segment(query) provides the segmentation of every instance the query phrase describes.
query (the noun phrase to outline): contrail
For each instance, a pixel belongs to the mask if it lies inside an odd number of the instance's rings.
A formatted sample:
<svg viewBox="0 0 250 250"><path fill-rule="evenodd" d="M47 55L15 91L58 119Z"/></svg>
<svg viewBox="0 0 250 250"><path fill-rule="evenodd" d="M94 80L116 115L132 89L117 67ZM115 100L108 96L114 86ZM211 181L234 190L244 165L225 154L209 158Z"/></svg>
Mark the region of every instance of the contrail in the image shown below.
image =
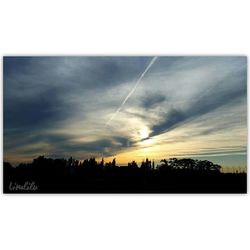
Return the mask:
<svg viewBox="0 0 250 250"><path fill-rule="evenodd" d="M123 101L119 107L114 113L111 117L107 122L105 125L106 126L108 125L122 108L130 97L134 92L141 81L145 75L155 62L156 61L158 57L156 55L150 62L149 64L141 75L132 89Z"/></svg>

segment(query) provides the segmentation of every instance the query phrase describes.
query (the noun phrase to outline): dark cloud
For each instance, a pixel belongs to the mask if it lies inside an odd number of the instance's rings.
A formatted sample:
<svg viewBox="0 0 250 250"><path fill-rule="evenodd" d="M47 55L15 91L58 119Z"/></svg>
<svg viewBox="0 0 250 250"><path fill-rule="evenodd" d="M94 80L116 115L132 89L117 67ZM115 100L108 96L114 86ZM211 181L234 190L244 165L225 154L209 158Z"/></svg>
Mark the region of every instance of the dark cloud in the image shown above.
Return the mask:
<svg viewBox="0 0 250 250"><path fill-rule="evenodd" d="M59 97L60 91L53 89L49 89L37 95L32 98L9 98L5 95L4 102L4 129L19 128L28 128L34 130L38 128L38 127L43 128L50 127L57 123L61 120L66 119L70 117L75 114L73 107L70 103L65 103L61 101Z"/></svg>
<svg viewBox="0 0 250 250"><path fill-rule="evenodd" d="M154 136L162 133L172 128L176 125L186 120L187 118L187 114L186 114L182 111L174 109L170 110L164 120L158 124L154 126L153 125L152 131L153 131L151 135L149 136Z"/></svg>
<svg viewBox="0 0 250 250"><path fill-rule="evenodd" d="M72 144L68 144L63 146L63 149L68 151L69 152L82 152L83 156L87 154L87 155L102 156L111 156L124 149L129 147L133 144L132 143L128 138L122 137L112 137L114 138L102 139L90 142L85 142Z"/></svg>
<svg viewBox="0 0 250 250"><path fill-rule="evenodd" d="M5 80L11 77L19 76L19 81L23 79L26 85L30 81L36 80L40 82L44 82L52 84L57 84L61 87L63 85L72 86L72 85L85 88L85 89L105 88L128 81L135 80L150 61L151 57L4 57L4 76ZM34 81L32 84L36 84Z"/></svg>
<svg viewBox="0 0 250 250"><path fill-rule="evenodd" d="M50 126L64 118L69 118L72 116L76 116L78 111L82 117L85 111L84 109L78 110L76 105L74 105L76 95L82 94L81 102L84 103L91 97L88 91L92 89L100 91L125 82L135 80L151 58L149 57L55 57L4 57L4 128L19 128L23 126L28 127ZM85 109L88 109L86 104Z"/></svg>
<svg viewBox="0 0 250 250"><path fill-rule="evenodd" d="M166 100L166 96L161 94L155 94L147 93L147 94L142 100L142 106L147 109L152 108L160 104Z"/></svg>
<svg viewBox="0 0 250 250"><path fill-rule="evenodd" d="M49 155L53 155L58 157L59 155L63 156L67 151L67 155L72 154L72 155L77 154L83 158L87 158L91 156L111 156L122 150L133 146L134 142L127 137L115 136L108 138L101 138L94 141L87 141L87 139L85 143L83 138L81 142L74 141L79 137L70 135L62 134L49 134L45 132L40 131L34 134L31 134L27 131L20 134L20 130L18 131L13 131L8 134L5 131L5 137L9 139L4 141L6 151L10 150L23 153L21 154L33 153L40 150L47 153ZM44 149L44 143L49 147L46 149ZM34 149L33 150L31 146L33 145Z"/></svg>
<svg viewBox="0 0 250 250"><path fill-rule="evenodd" d="M4 76L9 76L13 74L16 74L26 72L29 70L30 64L32 60L32 57L23 57L19 56L21 57L4 57L3 66L3 72Z"/></svg>

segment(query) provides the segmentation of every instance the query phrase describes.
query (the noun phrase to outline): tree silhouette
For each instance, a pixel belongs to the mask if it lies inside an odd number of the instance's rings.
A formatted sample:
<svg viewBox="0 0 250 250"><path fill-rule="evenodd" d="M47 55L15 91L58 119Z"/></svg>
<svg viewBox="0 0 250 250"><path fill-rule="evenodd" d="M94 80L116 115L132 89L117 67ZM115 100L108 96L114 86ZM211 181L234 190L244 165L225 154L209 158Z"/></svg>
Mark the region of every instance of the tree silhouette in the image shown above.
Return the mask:
<svg viewBox="0 0 250 250"><path fill-rule="evenodd" d="M128 167L132 169L137 169L138 167L137 163L134 161L130 162L132 163L128 163Z"/></svg>
<svg viewBox="0 0 250 250"><path fill-rule="evenodd" d="M181 170L192 171L211 172L220 172L221 168L221 166L217 164L215 164L207 160L196 160L188 158L179 159L175 158L170 158L169 160L163 159L161 160L162 164L160 165L158 169L161 171L168 171Z"/></svg>
<svg viewBox="0 0 250 250"><path fill-rule="evenodd" d="M10 190L10 185L17 184L16 186L23 185L28 182L36 183L38 187L34 192L46 193L104 193L111 193L116 192L127 193L132 193L136 192L143 193L177 193L246 193L246 173L234 172L236 173L221 173L221 166L210 161L206 160L197 160L188 158L176 159L178 158L162 159L156 169L153 162L147 158L143 160L140 167L135 161L131 161L125 167L117 166L115 157L111 162L105 163L103 157L99 163L94 157L81 161L71 158L67 159L55 159L47 158L40 156L29 163L22 163L14 168L9 163L4 162L4 193L33 192L35 190Z"/></svg>

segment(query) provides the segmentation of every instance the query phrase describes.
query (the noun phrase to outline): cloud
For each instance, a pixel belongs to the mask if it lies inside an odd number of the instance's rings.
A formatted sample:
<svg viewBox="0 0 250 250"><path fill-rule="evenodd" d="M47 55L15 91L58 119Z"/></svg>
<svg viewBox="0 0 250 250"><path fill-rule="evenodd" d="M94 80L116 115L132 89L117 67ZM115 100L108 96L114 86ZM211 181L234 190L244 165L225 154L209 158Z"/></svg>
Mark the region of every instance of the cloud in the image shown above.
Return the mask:
<svg viewBox="0 0 250 250"><path fill-rule="evenodd" d="M156 94L149 93L145 96L146 97L142 99L142 107L146 108L144 109L149 109L154 107L158 105L160 105L166 100L166 96L165 95L156 93Z"/></svg>
<svg viewBox="0 0 250 250"><path fill-rule="evenodd" d="M105 124L134 86L138 78L149 63L152 57L4 57L4 156L13 158L17 155L26 159L40 153L48 154L60 157L66 157L70 155L84 158L93 155L115 155L120 153L133 152L144 148L140 144L139 130L143 127L148 127L154 144L148 144L147 139L141 144L147 144L151 152L168 148L172 151L172 146L179 142L178 147L186 147L190 137L197 138L209 138L214 133L213 141L218 153L225 142L224 138L218 137L218 133L223 133L238 145L244 144L243 139L246 129L246 110L242 108L234 109L236 107L246 107L246 58L242 57L159 57L145 77L107 128ZM228 134L230 130L243 135L239 138L231 138ZM224 124L220 119L224 114L228 114Z"/></svg>
<svg viewBox="0 0 250 250"><path fill-rule="evenodd" d="M48 120L51 124L63 118L68 119L85 113L89 113L89 107L94 107L93 102L93 96L95 102L103 98L108 103L106 98L109 94L110 89L120 85L127 81L132 81L136 79L150 59L150 57L53 57L4 57L4 101L5 107L4 111L5 129L22 126L37 125L45 126L44 122Z"/></svg>
<svg viewBox="0 0 250 250"><path fill-rule="evenodd" d="M133 142L129 138L115 135L107 136L102 136L101 138L94 140L90 140L84 137L79 140L79 136L75 135L63 133L52 133L48 131L46 132L39 130L31 134L27 131L22 131L18 130L18 131L5 132L4 141L4 150L6 154L13 152L17 155L25 155L30 154L34 155L34 153L48 155L52 157L59 157L72 155L75 156L87 158L90 157L105 157L114 155L118 152L125 149L133 146Z"/></svg>
<svg viewBox="0 0 250 250"><path fill-rule="evenodd" d="M246 69L244 64L242 70L238 71L233 71L228 74L223 80L221 80L211 87L202 92L199 93L196 98L188 100L182 108L172 108L167 112L162 114L163 116L158 124L155 124L152 128L152 132L151 136L155 136L170 130L186 123L198 117L208 113L224 105L229 105L233 102L237 103L240 99L245 97L247 92L246 75Z"/></svg>

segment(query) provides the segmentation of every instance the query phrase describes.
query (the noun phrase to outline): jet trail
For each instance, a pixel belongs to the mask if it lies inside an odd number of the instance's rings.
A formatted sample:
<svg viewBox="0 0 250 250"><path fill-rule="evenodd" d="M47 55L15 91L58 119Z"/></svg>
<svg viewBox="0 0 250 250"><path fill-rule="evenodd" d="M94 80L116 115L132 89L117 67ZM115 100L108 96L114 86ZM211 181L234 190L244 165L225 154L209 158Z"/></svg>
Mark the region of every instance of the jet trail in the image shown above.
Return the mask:
<svg viewBox="0 0 250 250"><path fill-rule="evenodd" d="M130 97L134 92L141 81L145 75L155 62L156 61L158 57L155 56L150 62L149 64L141 75L132 89L123 101L119 107L114 113L111 117L107 122L105 125L106 126L108 125L122 108Z"/></svg>

